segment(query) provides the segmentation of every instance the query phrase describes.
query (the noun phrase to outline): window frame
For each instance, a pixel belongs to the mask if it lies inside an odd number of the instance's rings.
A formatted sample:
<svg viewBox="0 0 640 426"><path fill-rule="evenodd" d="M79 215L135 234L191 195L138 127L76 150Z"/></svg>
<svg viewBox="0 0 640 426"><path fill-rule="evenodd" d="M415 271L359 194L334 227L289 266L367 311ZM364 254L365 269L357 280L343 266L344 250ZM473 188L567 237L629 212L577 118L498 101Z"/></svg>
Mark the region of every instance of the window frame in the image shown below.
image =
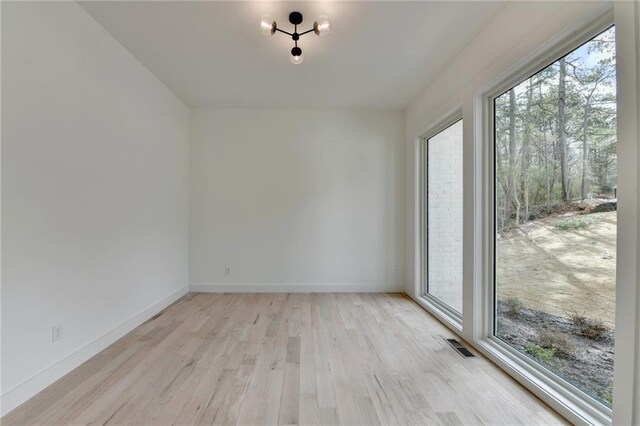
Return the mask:
<svg viewBox="0 0 640 426"><path fill-rule="evenodd" d="M494 102L496 98L556 61L615 24L612 9L591 20L575 26L561 34L517 64L491 83L483 87L474 97L474 159L476 184L474 188L474 213L476 217L474 235L476 242L474 248L474 261L480 268L475 268L474 293L479 302L473 316L473 330L474 342L481 351L525 386L573 422L577 424L611 424L612 409L509 345L494 335L496 245L495 234L495 151Z"/></svg>
<svg viewBox="0 0 640 426"><path fill-rule="evenodd" d="M428 141L442 132L460 121L463 121L463 141L464 139L464 121L462 105L460 103L443 115L422 133L418 142L419 174L418 194L419 240L419 289L417 302L428 310L449 327L462 333L464 309L460 313L428 292L428 186L427 182L428 176ZM464 300L464 286L462 286L462 300Z"/></svg>

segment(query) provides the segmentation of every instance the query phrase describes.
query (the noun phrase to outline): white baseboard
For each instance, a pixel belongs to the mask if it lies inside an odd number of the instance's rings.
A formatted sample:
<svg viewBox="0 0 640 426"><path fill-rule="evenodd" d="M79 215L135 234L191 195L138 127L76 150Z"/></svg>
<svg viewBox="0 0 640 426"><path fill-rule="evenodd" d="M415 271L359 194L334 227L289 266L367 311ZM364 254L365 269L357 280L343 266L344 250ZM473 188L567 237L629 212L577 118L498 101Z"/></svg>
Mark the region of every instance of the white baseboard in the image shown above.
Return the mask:
<svg viewBox="0 0 640 426"><path fill-rule="evenodd" d="M189 291L189 287L184 287L134 315L106 333L90 342L26 381L3 394L1 398L1 415L5 415L41 391L109 346L177 300Z"/></svg>
<svg viewBox="0 0 640 426"><path fill-rule="evenodd" d="M380 293L403 292L405 287L401 284L378 284L372 283L366 284L340 283L316 284L254 284L208 283L196 283L190 285L190 292L215 293L330 293Z"/></svg>

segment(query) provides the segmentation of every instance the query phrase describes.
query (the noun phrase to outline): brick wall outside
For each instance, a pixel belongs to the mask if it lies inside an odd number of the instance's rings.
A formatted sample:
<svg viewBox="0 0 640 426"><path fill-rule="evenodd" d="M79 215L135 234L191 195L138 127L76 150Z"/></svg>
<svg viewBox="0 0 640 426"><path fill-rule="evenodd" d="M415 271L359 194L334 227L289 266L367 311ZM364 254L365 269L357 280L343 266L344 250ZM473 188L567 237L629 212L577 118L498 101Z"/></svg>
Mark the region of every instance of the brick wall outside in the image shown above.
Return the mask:
<svg viewBox="0 0 640 426"><path fill-rule="evenodd" d="M461 120L427 141L428 157L427 171L428 201L428 245L427 254L429 293L433 295L458 311L462 313L462 279L463 183L462 132L462 122Z"/></svg>

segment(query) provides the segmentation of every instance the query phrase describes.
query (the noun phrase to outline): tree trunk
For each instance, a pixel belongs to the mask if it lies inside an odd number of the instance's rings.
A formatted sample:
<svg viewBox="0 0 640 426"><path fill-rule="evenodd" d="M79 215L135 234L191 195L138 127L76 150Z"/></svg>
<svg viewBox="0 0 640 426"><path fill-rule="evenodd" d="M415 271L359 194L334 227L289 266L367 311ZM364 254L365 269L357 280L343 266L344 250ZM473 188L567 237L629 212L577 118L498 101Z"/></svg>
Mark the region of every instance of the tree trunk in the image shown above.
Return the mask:
<svg viewBox="0 0 640 426"><path fill-rule="evenodd" d="M507 193L505 198L507 205L505 211L505 215L507 219L510 218L512 209L515 208L515 215L516 225L519 225L520 207L517 194L516 175L516 163L517 159L515 131L516 131L516 119L515 114L516 110L515 93L512 88L509 92L509 129L508 176Z"/></svg>
<svg viewBox="0 0 640 426"><path fill-rule="evenodd" d="M565 119L566 93L565 89L566 79L566 66L565 57L559 60L560 67L559 78L559 85L558 94L559 98L558 109L558 146L560 157L561 174L562 194L563 201L567 202L570 201L569 176L568 165L568 150L566 138L565 123Z"/></svg>
<svg viewBox="0 0 640 426"><path fill-rule="evenodd" d="M525 119L522 150L521 165L521 174L520 174L522 198L524 205L524 222L528 221L529 217L529 198L528 175L529 164L531 160L530 157L531 129L532 124L530 115L533 92L533 85L530 83L527 90L527 101Z"/></svg>
<svg viewBox="0 0 640 426"><path fill-rule="evenodd" d="M589 105L590 100L586 100L583 123L583 133L582 156L582 170L581 193L581 198L583 202L587 197L587 182L588 176L587 172L588 168L588 127Z"/></svg>
<svg viewBox="0 0 640 426"><path fill-rule="evenodd" d="M543 119L542 127L543 137L544 156L543 157L545 173L546 189L546 213L550 215L551 209L551 180L550 169L549 165L550 157L547 134L548 122ZM540 79L538 83L538 88L539 96L543 97L542 96L542 82Z"/></svg>

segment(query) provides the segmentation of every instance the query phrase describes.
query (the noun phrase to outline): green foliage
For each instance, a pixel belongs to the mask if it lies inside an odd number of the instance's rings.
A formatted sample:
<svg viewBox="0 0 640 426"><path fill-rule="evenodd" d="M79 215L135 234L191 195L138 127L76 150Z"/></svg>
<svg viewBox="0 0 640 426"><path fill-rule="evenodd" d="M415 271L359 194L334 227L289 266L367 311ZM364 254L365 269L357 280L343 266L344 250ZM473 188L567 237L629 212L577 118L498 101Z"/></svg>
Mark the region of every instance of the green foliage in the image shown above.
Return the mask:
<svg viewBox="0 0 640 426"><path fill-rule="evenodd" d="M546 328L542 328L538 333L539 341L540 346L547 349L552 349L555 351L554 355L559 358L568 359L575 351L575 346L571 337L567 334L550 330Z"/></svg>
<svg viewBox="0 0 640 426"><path fill-rule="evenodd" d="M511 315L512 316L517 316L521 313L523 306L523 304L518 298L514 297L508 297L504 302L505 305L507 309L507 314Z"/></svg>
<svg viewBox="0 0 640 426"><path fill-rule="evenodd" d="M558 220L554 224L554 226L559 229L562 230L583 229L588 227L597 221L595 218L587 215L580 216L570 217Z"/></svg>
<svg viewBox="0 0 640 426"><path fill-rule="evenodd" d="M613 395L611 386L601 393L601 398L609 404L609 406L612 406L613 400Z"/></svg>
<svg viewBox="0 0 640 426"><path fill-rule="evenodd" d="M544 348L536 344L530 343L526 345L525 351L532 356L546 363L548 363L554 360L556 356L556 349L550 349Z"/></svg>
<svg viewBox="0 0 640 426"><path fill-rule="evenodd" d="M563 370L566 366L566 361L557 357L556 349L550 348L544 348L536 344L530 343L525 346L525 352L537 359L548 366L553 368L557 370Z"/></svg>

